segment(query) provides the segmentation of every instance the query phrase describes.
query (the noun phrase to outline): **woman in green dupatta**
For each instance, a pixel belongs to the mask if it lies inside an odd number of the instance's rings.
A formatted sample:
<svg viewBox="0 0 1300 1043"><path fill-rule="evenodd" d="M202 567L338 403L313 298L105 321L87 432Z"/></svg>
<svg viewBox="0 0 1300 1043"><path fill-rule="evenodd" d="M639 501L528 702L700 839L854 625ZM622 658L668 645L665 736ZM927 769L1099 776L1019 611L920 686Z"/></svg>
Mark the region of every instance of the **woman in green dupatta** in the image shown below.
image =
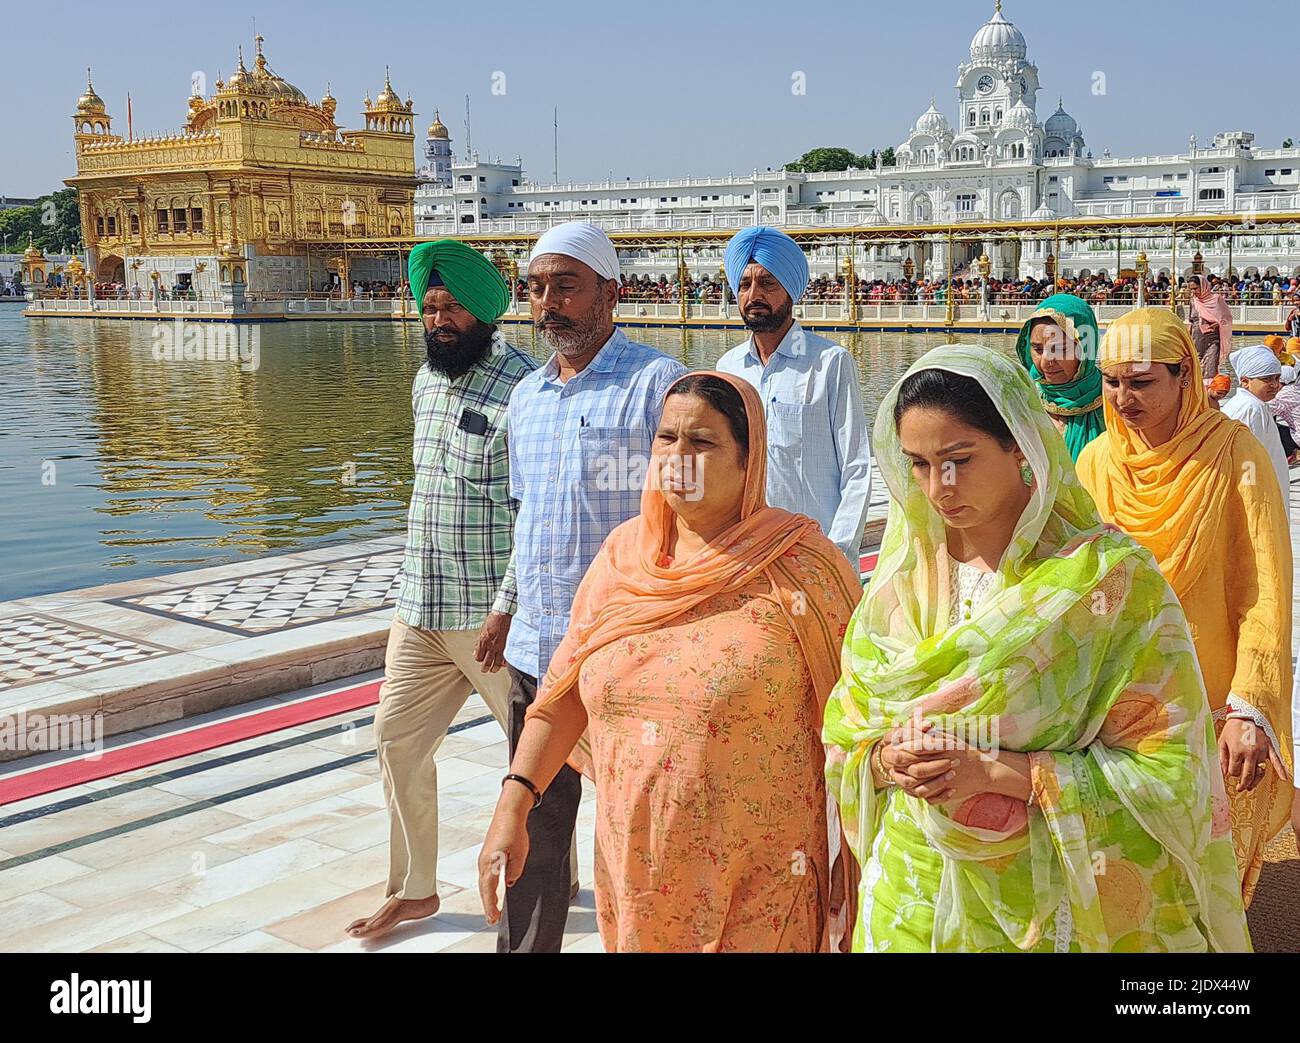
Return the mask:
<svg viewBox="0 0 1300 1043"><path fill-rule="evenodd" d="M980 345L934 349L914 364L881 406L873 441L892 500L878 566L848 629L839 682L827 705L824 728L829 788L840 804L845 835L863 870L853 940L854 951L1247 951L1250 947L1230 837L1230 819L1203 685L1183 610L1146 549L1101 522L1025 372L1013 360Z"/></svg>
<svg viewBox="0 0 1300 1043"><path fill-rule="evenodd" d="M1102 405L1102 375L1096 363L1099 344L1098 327L1093 309L1087 302L1072 294L1058 293L1045 299L1021 328L1016 347L1018 357L1029 373L1043 400L1047 412L1063 435L1072 460L1076 460L1085 445L1105 429Z"/></svg>

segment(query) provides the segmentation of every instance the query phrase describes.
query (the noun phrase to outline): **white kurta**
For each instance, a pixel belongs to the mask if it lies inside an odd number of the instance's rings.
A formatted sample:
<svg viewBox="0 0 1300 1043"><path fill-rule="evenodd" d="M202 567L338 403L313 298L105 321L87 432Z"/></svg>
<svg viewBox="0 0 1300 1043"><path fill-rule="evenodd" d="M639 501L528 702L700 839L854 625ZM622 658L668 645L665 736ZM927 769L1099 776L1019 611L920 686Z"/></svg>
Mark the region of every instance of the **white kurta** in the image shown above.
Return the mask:
<svg viewBox="0 0 1300 1043"><path fill-rule="evenodd" d="M1290 500L1290 470L1275 420L1267 405L1245 388L1239 386L1231 397L1223 402L1221 408L1224 415L1244 423L1265 447L1276 470L1284 504L1289 510Z"/></svg>

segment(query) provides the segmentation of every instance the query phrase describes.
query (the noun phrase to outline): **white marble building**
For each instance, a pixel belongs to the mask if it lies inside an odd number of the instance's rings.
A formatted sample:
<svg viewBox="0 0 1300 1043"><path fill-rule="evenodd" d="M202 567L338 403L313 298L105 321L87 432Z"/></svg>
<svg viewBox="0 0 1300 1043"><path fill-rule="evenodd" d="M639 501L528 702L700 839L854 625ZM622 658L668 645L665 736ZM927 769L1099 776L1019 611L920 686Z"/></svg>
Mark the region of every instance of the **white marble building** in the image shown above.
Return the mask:
<svg viewBox="0 0 1300 1043"><path fill-rule="evenodd" d="M438 119L430 128L415 203L417 236L480 233L536 233L565 220L588 219L610 231L735 228L758 222L787 228L852 227L1088 216L1119 217L1190 213L1257 213L1300 210L1300 148L1258 149L1249 131L1220 132L1207 147L1191 138L1184 154L1128 157L1093 156L1077 123L1060 102L1044 120L1038 116L1039 70L1029 58L1025 36L1002 13L1000 0L991 18L978 29L957 72L958 105L953 123L932 101L896 149L897 165L880 169L808 174L775 170L717 177L541 184L528 179L522 164L453 156L448 130ZM949 264L942 245L922 245L859 248L855 261L863 278L897 277L909 257L916 272L941 278ZM1044 275L1050 241L989 242L959 246L952 261L959 271L983 251L994 261L994 276ZM1236 237L1232 264L1237 271L1277 269L1287 274L1300 270L1300 236L1264 233ZM1061 244L1060 271L1069 274L1116 270L1114 242ZM1130 267L1138 248L1147 251L1153 272L1167 271L1173 259L1168 238L1125 242L1117 267ZM1212 271L1227 269L1227 242L1178 245L1177 269L1186 272L1198 245ZM627 270L672 275L677 260L666 252L625 255ZM694 271L717 272L718 250L700 250L687 259ZM815 271L829 271L837 261L836 251L821 248L810 257Z"/></svg>

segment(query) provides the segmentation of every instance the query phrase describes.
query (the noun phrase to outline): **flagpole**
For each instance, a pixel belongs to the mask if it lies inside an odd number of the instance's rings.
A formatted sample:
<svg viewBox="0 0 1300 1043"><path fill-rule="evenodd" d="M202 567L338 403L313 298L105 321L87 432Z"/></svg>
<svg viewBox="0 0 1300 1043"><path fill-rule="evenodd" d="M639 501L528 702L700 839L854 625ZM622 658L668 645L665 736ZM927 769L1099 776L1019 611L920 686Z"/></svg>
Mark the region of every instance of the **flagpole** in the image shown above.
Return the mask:
<svg viewBox="0 0 1300 1043"><path fill-rule="evenodd" d="M130 94L128 91L127 106L128 128L128 141L133 140L133 124L131 98Z"/></svg>

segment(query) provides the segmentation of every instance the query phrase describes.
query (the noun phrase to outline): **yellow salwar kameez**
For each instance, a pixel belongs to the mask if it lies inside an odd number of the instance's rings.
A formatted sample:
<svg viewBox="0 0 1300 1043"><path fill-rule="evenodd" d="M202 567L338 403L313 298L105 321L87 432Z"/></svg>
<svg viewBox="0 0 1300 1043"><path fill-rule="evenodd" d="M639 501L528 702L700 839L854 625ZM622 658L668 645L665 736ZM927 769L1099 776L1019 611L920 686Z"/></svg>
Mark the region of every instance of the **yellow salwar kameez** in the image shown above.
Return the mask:
<svg viewBox="0 0 1300 1043"><path fill-rule="evenodd" d="M1266 450L1246 427L1221 415L1208 404L1194 346L1181 323L1166 309L1139 309L1113 323L1101 348L1101 367L1134 360L1123 348L1148 345L1153 363L1182 361L1189 366L1176 432L1166 444L1150 448L1107 403L1106 432L1089 444L1076 462L1080 481L1095 499L1102 516L1152 551L1187 615L1218 736L1229 711L1245 704L1261 714L1272 745L1289 770L1294 772L1291 730L1292 555L1287 510ZM1257 787L1243 792L1231 778L1225 780L1231 803L1232 830L1244 901L1249 904L1262 867L1264 847L1288 824L1293 784L1267 767Z"/></svg>

